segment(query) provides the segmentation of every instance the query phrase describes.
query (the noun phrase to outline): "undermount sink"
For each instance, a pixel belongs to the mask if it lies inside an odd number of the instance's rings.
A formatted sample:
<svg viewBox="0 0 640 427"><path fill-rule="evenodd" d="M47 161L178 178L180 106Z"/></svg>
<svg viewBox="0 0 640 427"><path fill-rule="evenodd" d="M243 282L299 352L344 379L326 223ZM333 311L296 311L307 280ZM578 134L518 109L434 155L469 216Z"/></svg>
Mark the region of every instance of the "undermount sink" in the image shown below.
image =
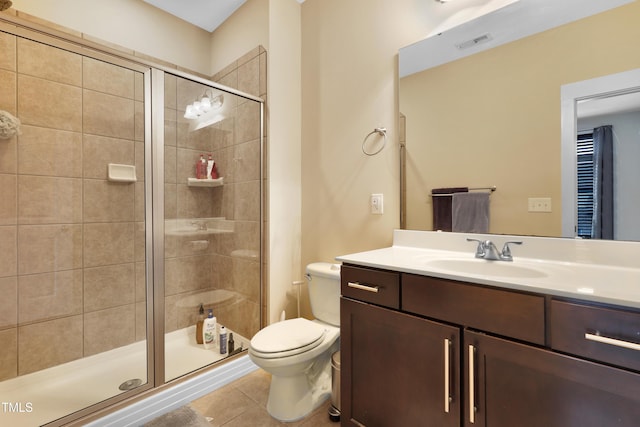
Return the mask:
<svg viewBox="0 0 640 427"><path fill-rule="evenodd" d="M426 261L427 266L434 269L453 273L500 277L525 278L538 278L547 277L546 273L536 268L516 264L512 262L498 261L492 261L474 258L472 259L434 259Z"/></svg>

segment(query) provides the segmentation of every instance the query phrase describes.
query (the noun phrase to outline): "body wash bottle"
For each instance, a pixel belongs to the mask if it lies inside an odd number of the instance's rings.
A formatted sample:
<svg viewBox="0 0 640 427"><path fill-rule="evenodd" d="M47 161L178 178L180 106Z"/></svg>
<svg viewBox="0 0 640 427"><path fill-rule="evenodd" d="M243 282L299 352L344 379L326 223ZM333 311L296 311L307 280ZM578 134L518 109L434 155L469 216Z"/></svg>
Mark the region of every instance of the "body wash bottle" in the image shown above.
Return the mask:
<svg viewBox="0 0 640 427"><path fill-rule="evenodd" d="M212 308L208 312L208 318L204 319L202 332L203 332L203 343L205 349L211 348L215 343L215 337L216 333L217 321L213 314Z"/></svg>
<svg viewBox="0 0 640 427"><path fill-rule="evenodd" d="M196 324L196 340L197 344L203 344L203 333L204 313L204 309L203 304L200 304L199 311L199 316L198 320Z"/></svg>

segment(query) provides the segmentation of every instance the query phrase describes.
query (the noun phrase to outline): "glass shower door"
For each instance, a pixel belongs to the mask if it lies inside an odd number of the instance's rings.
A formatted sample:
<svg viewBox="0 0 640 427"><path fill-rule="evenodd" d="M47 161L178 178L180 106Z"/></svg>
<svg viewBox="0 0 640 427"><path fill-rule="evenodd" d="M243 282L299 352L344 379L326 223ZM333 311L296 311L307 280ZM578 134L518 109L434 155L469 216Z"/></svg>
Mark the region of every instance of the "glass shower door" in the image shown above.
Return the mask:
<svg viewBox="0 0 640 427"><path fill-rule="evenodd" d="M165 74L164 193L164 272L165 380L169 381L228 357L231 352L221 352L218 338L207 350L204 346L196 323L211 310L217 320L218 331L224 326L229 337L233 334L233 352L246 351L249 338L259 329L261 276L260 238L261 234L261 103L215 87L178 76ZM202 168L196 165L202 158L204 162ZM207 162L213 162L213 167L207 168Z"/></svg>
<svg viewBox="0 0 640 427"><path fill-rule="evenodd" d="M18 134L0 142L0 192L3 201L0 210L0 246L3 255L0 264L0 402L0 425L42 425L117 396L131 395L137 387L149 387L147 360L147 301L145 257L145 120L148 73L145 69L109 62L55 46L55 41L40 42L0 31L2 91L0 109L18 118L21 123Z"/></svg>

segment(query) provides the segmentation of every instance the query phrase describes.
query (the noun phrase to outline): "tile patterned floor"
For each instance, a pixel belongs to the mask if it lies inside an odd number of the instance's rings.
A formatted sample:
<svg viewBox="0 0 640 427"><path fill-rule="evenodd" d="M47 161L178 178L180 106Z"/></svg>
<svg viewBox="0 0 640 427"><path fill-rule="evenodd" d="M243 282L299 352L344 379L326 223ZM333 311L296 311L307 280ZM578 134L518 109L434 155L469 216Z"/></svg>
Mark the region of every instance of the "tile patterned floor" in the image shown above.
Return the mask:
<svg viewBox="0 0 640 427"><path fill-rule="evenodd" d="M192 402L191 407L206 417L211 417L211 425L215 427L280 427L284 426L293 427L339 427L339 423L329 421L328 411L330 399L304 419L293 423L280 422L269 415L266 408L270 382L270 374L260 369Z"/></svg>

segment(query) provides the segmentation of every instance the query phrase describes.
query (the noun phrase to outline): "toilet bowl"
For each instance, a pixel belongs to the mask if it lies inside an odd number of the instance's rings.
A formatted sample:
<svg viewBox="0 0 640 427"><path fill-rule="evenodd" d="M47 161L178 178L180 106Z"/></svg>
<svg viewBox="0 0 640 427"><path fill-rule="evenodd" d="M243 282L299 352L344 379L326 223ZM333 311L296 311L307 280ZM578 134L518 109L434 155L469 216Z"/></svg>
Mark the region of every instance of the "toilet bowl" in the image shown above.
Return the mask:
<svg viewBox="0 0 640 427"><path fill-rule="evenodd" d="M281 321L268 326L258 332L251 340L249 347L249 356L255 364L271 374L271 381L267 409L271 416L282 421L295 421L304 417L325 401L331 394L331 355L339 349L339 338L340 334L339 319L340 272L339 265L327 263L312 263L307 266L307 278L309 285L309 294L314 320L298 318Z"/></svg>

